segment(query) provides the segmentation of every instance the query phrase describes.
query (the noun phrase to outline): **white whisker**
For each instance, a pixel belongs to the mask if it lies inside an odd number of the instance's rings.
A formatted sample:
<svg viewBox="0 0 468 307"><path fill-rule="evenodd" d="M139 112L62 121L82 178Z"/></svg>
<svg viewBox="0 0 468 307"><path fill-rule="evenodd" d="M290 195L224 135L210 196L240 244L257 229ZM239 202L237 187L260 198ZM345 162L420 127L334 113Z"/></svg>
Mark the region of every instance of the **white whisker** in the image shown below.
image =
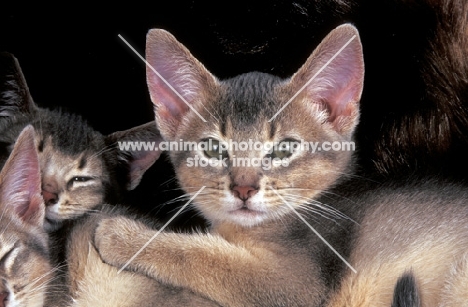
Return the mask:
<svg viewBox="0 0 468 307"><path fill-rule="evenodd" d="M340 255L318 232L294 209L294 207L289 204L276 190L271 187L269 187L279 198L283 200L284 204L286 204L299 218L303 222L324 242L347 266L355 273L357 273L357 271L347 262L345 258Z"/></svg>

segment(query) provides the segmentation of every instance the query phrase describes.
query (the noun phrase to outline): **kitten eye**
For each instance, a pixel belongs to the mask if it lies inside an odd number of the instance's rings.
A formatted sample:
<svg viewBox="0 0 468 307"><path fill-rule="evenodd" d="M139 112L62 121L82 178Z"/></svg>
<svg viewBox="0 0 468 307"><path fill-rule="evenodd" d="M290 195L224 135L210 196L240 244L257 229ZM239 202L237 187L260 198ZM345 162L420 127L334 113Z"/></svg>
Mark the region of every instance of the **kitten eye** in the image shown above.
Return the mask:
<svg viewBox="0 0 468 307"><path fill-rule="evenodd" d="M70 180L76 182L84 182L88 181L92 179L91 177L86 177L82 176L84 177L76 176L78 177L74 177Z"/></svg>
<svg viewBox="0 0 468 307"><path fill-rule="evenodd" d="M72 183L80 183L89 181L93 179L92 177L80 176L77 176L73 177L73 178L69 180L68 185L70 186L74 184Z"/></svg>
<svg viewBox="0 0 468 307"><path fill-rule="evenodd" d="M204 151L205 156L209 158L213 158L221 160L222 159L226 158L228 155L227 150L223 149L220 144L221 143L217 140L213 139L208 139L203 141L207 146L205 147L207 147Z"/></svg>
<svg viewBox="0 0 468 307"><path fill-rule="evenodd" d="M6 266L5 265L5 264L9 258L13 253L16 248L17 248L17 244L15 244L12 248L1 257L0 262L0 267Z"/></svg>
<svg viewBox="0 0 468 307"><path fill-rule="evenodd" d="M274 149L271 154L267 155L271 158L275 158L282 159L291 157L292 155L298 148L299 143L297 141L288 139L288 140L281 141L278 145L274 147Z"/></svg>

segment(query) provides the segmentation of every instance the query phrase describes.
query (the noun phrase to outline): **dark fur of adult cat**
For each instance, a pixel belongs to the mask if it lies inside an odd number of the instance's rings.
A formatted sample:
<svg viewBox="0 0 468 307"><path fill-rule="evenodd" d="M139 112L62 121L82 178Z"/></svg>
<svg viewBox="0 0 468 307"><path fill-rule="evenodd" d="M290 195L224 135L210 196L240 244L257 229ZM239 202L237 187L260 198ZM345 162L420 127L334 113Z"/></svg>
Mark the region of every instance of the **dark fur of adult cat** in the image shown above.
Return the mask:
<svg viewBox="0 0 468 307"><path fill-rule="evenodd" d="M266 74L248 73L222 82L208 72L174 37L165 31L156 29L149 32L146 57L152 68L147 69L149 91L156 108L156 123L165 141L210 142L248 141L275 142L285 145L269 153L231 148L215 150L199 148L169 152L180 183L189 196L195 196L194 205L211 223L211 231L207 234L162 233L155 237L156 231L138 222L124 217L105 219L97 228L95 242L101 256L108 263L121 268L134 256L127 269L145 274L162 282L187 288L226 306L323 306L338 307L391 306L399 279L405 272L412 271L418 282L422 306L436 306L441 302L453 302L465 299L467 294L462 285L466 283L466 252L468 245L468 212L467 208L468 190L461 185L435 179L379 182L352 175L352 152L297 150L287 145L292 140L330 142L350 141L359 117L358 104L363 83L363 64L361 47L357 30L352 25L343 25L331 32L293 76L285 80ZM259 165L234 165L239 157L246 158L288 157L288 167L278 165L268 170ZM358 272L353 271L292 212L290 206L299 210L305 218ZM197 155L200 161L211 159L227 163L195 167L188 162ZM156 75L153 68L182 96L177 95ZM287 103L299 89L303 89L291 103ZM148 243L142 254L136 253Z"/></svg>
<svg viewBox="0 0 468 307"><path fill-rule="evenodd" d="M466 58L468 51L468 2L462 0L426 1L385 1L388 8L397 7L396 11L406 12L401 20L396 18L387 30L395 36L395 51L401 53L407 59L407 63L402 64L400 76L391 77L395 81L384 85L377 85L383 81L370 76L366 81L366 86L371 94L364 97L361 125L357 132L357 140L365 151L360 159L361 166L369 168L372 164L379 173L389 177L400 175L405 178L408 173L437 175L464 179L468 164L464 163L464 158L468 153L468 140L466 136L468 129L468 62ZM368 61L386 62L379 52L377 45L366 53ZM383 94L379 100L378 89L382 87L389 88L380 93L390 93L392 87L398 90L388 96ZM363 23L358 25L364 31L373 31L363 18ZM372 69L386 71L386 65L379 68L376 63ZM407 74L408 70L418 72L413 76L400 77ZM371 146L363 145L370 141ZM370 37L370 33L362 34Z"/></svg>
<svg viewBox="0 0 468 307"><path fill-rule="evenodd" d="M116 203L121 197L124 191L134 189L139 183L144 173L159 156L160 152L154 151L131 151L121 150L118 146L118 141L151 141L159 137L153 122L148 123L128 130L116 132L105 136L95 130L80 116L59 110L50 110L36 106L29 92L24 76L17 60L11 53L1 53L0 58L0 87L0 166L6 160L19 134L26 125L32 124L37 132L36 141L40 155L43 195L47 206L46 215L46 229L56 230L64 220L76 218L87 211L104 202Z"/></svg>

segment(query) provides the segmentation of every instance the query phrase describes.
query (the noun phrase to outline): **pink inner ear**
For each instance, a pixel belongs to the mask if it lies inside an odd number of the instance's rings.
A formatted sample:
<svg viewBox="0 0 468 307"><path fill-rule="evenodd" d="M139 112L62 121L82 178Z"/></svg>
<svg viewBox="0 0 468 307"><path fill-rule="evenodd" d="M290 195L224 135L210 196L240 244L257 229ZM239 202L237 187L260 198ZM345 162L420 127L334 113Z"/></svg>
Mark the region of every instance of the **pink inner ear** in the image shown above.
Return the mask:
<svg viewBox="0 0 468 307"><path fill-rule="evenodd" d="M191 104L201 90L202 85L198 81L197 71L194 67L194 60L186 48L176 41L176 39L166 31L156 29L149 32L147 37L146 56L148 64L147 69L147 78L150 94L153 102L161 111L166 110L165 117L161 117L178 121L187 112L189 108L188 104Z"/></svg>
<svg viewBox="0 0 468 307"><path fill-rule="evenodd" d="M37 225L41 224L43 216L44 207L43 198L41 194L37 193L35 187L34 190L30 190L29 199L24 202L23 207L23 212L18 214L22 220L31 224Z"/></svg>
<svg viewBox="0 0 468 307"><path fill-rule="evenodd" d="M352 76L338 76L338 80L334 80L334 83L332 88L327 89L320 93L321 98L326 101L330 112L329 120L334 121L337 117L344 116L349 116L353 115L355 111L358 107L357 104L360 98L361 90L360 86L361 86L359 79Z"/></svg>
<svg viewBox="0 0 468 307"><path fill-rule="evenodd" d="M295 88L301 87L299 83L306 83L312 80L306 87L306 92L311 101L322 103L329 113L328 121L333 123L338 130L341 130L341 126L352 127L357 119L358 104L360 99L363 87L364 71L364 66L362 48L357 30L352 25L344 25L337 28L330 33L315 50L306 62L293 77L291 82Z"/></svg>
<svg viewBox="0 0 468 307"><path fill-rule="evenodd" d="M326 102L330 111L330 122L340 116L347 116L351 115L350 109L357 107L362 91L364 71L363 66L362 55L360 48L356 48L355 43L351 42L346 48L342 50L340 54L333 59L317 78L317 81L312 84L313 88L309 90L312 94L317 96L321 100Z"/></svg>
<svg viewBox="0 0 468 307"><path fill-rule="evenodd" d="M150 150L134 153L130 161L129 160L130 168L130 176L129 180L130 180L128 188L129 190L133 190L137 186L141 180L144 174L155 162L159 158L161 151L153 151Z"/></svg>
<svg viewBox="0 0 468 307"><path fill-rule="evenodd" d="M10 156L1 172L0 178L2 178L0 193L0 205L14 213L24 222L35 225L42 225L45 208L41 192L41 178L37 153L35 148L34 137L34 129L28 125L20 135Z"/></svg>
<svg viewBox="0 0 468 307"><path fill-rule="evenodd" d="M159 29L151 29L147 36L146 53L146 57L148 65L146 70L148 86L151 98L155 106L157 122L163 135L168 136L177 130L179 124L188 111L195 108L194 104L201 103L207 92L216 82L215 77L208 72L203 65L190 54L189 50L180 43L169 32Z"/></svg>
<svg viewBox="0 0 468 307"><path fill-rule="evenodd" d="M179 90L176 94L178 86L174 87L173 85L174 90L164 83L153 71L148 71L148 85L152 101L153 101L160 111L165 112L160 114L160 116L168 119L173 118L177 119L185 114L189 109L187 98L191 99L190 97L184 98L186 102L183 101L177 94L183 92Z"/></svg>

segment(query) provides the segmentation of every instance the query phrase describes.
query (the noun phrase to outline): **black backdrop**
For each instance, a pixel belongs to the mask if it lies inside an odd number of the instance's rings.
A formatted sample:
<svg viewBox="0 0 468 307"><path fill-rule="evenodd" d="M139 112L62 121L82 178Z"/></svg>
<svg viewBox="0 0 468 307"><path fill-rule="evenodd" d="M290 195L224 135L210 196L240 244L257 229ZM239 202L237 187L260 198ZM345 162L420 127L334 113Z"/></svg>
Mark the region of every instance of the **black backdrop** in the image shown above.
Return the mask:
<svg viewBox="0 0 468 307"><path fill-rule="evenodd" d="M346 19L344 13L336 12L331 15L333 4L324 5L323 12L317 12L311 1L257 1L211 4L207 2L180 0L155 2L148 6L127 3L105 8L98 6L36 7L30 6L11 8L0 10L0 49L13 53L18 59L24 72L34 99L41 106L61 106L82 114L98 129L105 133L127 128L152 119L151 106L146 88L144 63L130 50L118 36L123 37L144 57L145 37L148 29L157 27L169 30L182 42L218 77L227 77L251 70L257 70L287 76L294 72L328 31ZM321 15L330 15L327 19Z"/></svg>

